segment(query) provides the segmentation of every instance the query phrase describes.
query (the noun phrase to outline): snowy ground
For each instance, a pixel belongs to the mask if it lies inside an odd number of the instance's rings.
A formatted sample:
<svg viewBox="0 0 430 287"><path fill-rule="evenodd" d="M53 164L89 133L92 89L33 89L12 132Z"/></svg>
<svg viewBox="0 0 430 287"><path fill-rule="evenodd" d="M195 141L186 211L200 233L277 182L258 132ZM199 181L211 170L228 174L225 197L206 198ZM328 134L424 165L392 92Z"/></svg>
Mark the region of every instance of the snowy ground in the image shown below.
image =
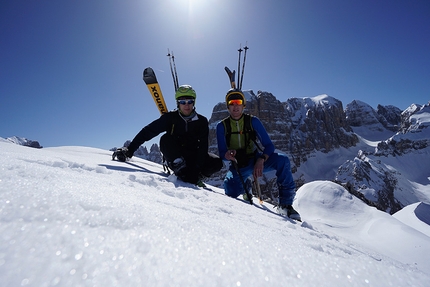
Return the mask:
<svg viewBox="0 0 430 287"><path fill-rule="evenodd" d="M128 163L111 162L111 152L87 147L65 147L34 149L0 141L0 279L3 286L427 286L430 281L430 205L417 203L392 216L365 205L339 186L327 181L310 182L299 189L295 205L303 219L302 223L292 221L274 214L270 205L254 206L224 196L222 190L214 187L209 190L197 188L163 175L160 165L137 158Z"/></svg>

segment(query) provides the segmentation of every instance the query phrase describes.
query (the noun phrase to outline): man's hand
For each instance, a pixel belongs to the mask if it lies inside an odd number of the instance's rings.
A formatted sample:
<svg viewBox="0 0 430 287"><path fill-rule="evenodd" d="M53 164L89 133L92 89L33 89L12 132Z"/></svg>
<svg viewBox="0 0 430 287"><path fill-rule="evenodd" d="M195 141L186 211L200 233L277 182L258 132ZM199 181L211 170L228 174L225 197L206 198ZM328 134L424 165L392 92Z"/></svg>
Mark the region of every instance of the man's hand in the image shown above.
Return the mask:
<svg viewBox="0 0 430 287"><path fill-rule="evenodd" d="M257 178L263 175L264 164L265 160L262 158L258 158L254 166L253 174L254 178Z"/></svg>
<svg viewBox="0 0 430 287"><path fill-rule="evenodd" d="M225 155L225 159L229 160L230 161L236 161L235 154L236 156L236 150L228 150Z"/></svg>
<svg viewBox="0 0 430 287"><path fill-rule="evenodd" d="M128 156L128 149L125 147L121 147L123 148L119 148L113 153L112 158L113 161L116 157L119 162L125 162L127 160Z"/></svg>

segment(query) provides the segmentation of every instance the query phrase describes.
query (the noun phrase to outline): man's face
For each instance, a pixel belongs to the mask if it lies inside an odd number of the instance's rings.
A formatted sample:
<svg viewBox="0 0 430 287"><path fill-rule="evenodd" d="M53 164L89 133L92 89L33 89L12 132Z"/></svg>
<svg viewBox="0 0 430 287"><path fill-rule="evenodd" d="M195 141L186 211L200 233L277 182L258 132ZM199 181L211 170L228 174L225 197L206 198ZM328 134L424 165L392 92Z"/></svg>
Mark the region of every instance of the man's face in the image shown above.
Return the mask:
<svg viewBox="0 0 430 287"><path fill-rule="evenodd" d="M189 116L192 112L194 108L194 104L195 102L194 98L190 97L181 97L177 99L178 107L178 108L183 115L185 116Z"/></svg>
<svg viewBox="0 0 430 287"><path fill-rule="evenodd" d="M244 106L242 100L233 100L228 102L228 109L230 116L235 120L239 120L242 115L244 108Z"/></svg>

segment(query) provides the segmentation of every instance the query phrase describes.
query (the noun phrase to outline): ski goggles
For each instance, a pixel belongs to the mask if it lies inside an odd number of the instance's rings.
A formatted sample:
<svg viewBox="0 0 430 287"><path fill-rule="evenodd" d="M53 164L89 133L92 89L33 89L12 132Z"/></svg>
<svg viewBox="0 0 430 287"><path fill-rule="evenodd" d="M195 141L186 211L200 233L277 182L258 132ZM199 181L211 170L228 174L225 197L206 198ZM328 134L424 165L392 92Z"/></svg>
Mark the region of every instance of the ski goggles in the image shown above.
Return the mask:
<svg viewBox="0 0 430 287"><path fill-rule="evenodd" d="M239 99L232 99L234 100L229 100L228 103L228 105L235 105L233 104L239 105L243 105L243 100Z"/></svg>
<svg viewBox="0 0 430 287"><path fill-rule="evenodd" d="M190 104L188 105L194 104L195 100L191 99L187 100L178 100L177 103L183 105Z"/></svg>

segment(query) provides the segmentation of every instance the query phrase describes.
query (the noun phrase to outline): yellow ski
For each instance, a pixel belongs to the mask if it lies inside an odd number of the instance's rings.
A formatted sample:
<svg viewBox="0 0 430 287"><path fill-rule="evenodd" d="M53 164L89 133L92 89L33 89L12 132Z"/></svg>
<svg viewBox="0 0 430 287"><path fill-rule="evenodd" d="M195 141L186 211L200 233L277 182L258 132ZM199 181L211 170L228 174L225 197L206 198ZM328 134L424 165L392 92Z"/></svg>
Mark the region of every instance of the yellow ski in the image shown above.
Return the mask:
<svg viewBox="0 0 430 287"><path fill-rule="evenodd" d="M168 110L163 96L159 85L155 74L152 68L148 66L143 72L143 79L149 90L153 98L155 103L161 114L168 112Z"/></svg>

